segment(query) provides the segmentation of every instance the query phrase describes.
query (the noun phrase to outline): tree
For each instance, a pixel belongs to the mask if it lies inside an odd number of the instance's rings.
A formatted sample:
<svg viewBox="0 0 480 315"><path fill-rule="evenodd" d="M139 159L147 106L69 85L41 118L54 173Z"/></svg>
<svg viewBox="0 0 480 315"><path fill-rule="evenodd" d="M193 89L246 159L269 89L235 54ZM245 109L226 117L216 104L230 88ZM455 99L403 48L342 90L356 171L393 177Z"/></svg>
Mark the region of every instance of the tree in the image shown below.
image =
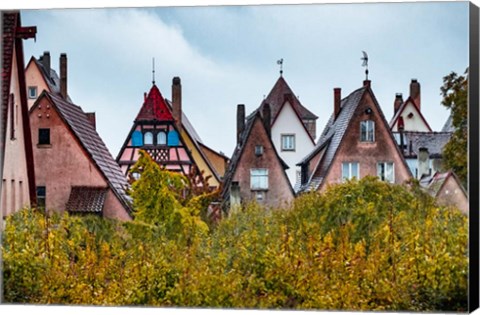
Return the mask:
<svg viewBox="0 0 480 315"><path fill-rule="evenodd" d="M467 104L468 88L468 67L464 74L460 76L453 72L443 78L444 84L440 89L443 97L442 104L451 111L452 124L455 129L450 140L445 146L443 152L444 165L447 169L451 169L456 173L463 185L467 190L468 163L467 158L468 154L467 150L468 142L468 108Z"/></svg>

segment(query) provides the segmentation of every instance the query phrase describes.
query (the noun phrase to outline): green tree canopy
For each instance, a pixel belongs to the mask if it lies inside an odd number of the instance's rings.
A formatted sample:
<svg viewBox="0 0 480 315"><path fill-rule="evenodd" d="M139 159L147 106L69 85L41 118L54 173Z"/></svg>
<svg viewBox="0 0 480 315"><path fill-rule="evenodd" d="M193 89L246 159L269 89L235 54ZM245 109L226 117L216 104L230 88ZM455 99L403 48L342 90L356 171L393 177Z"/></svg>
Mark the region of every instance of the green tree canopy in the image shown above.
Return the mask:
<svg viewBox="0 0 480 315"><path fill-rule="evenodd" d="M444 83L441 88L441 95L443 96L442 105L450 109L451 113L452 124L455 129L450 140L445 146L443 152L443 160L447 169L452 169L457 175L465 188L468 189L467 184L468 178L468 100L468 67L463 76L453 72L443 78Z"/></svg>

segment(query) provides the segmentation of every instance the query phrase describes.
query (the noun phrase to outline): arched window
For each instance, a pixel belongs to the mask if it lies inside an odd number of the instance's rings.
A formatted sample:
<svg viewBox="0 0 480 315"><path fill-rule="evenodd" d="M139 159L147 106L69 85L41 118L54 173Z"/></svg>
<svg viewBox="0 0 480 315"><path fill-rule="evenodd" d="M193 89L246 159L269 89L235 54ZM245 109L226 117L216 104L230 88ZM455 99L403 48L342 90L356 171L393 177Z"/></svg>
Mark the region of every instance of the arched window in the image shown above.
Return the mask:
<svg viewBox="0 0 480 315"><path fill-rule="evenodd" d="M153 133L149 131L148 131L144 133L144 144L147 145L153 145Z"/></svg>
<svg viewBox="0 0 480 315"><path fill-rule="evenodd" d="M168 145L171 146L178 146L179 144L179 138L178 134L175 130L171 130L168 134Z"/></svg>
<svg viewBox="0 0 480 315"><path fill-rule="evenodd" d="M132 146L137 147L143 146L143 137L141 132L137 130L132 133L131 142L132 140Z"/></svg>
<svg viewBox="0 0 480 315"><path fill-rule="evenodd" d="M160 131L157 135L157 145L166 145L167 143L167 136L165 132L164 131Z"/></svg>

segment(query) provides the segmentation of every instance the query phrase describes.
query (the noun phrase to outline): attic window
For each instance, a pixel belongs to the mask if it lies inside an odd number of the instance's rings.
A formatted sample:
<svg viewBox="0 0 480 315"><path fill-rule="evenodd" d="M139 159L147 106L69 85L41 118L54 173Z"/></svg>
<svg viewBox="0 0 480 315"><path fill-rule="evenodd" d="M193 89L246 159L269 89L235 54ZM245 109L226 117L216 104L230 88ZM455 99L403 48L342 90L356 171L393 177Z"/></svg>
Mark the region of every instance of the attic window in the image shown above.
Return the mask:
<svg viewBox="0 0 480 315"><path fill-rule="evenodd" d="M50 129L48 128L39 128L38 133L38 144L41 145L50 145Z"/></svg>
<svg viewBox="0 0 480 315"><path fill-rule="evenodd" d="M260 156L263 155L264 151L264 149L262 145L256 145L255 148L255 154L256 156Z"/></svg>
<svg viewBox="0 0 480 315"><path fill-rule="evenodd" d="M295 151L295 135L293 134L284 134L282 135L281 136L281 150L284 151Z"/></svg>
<svg viewBox="0 0 480 315"><path fill-rule="evenodd" d="M37 87L35 86L29 86L28 89L28 98L31 99L36 99L37 97Z"/></svg>
<svg viewBox="0 0 480 315"><path fill-rule="evenodd" d="M373 142L375 141L374 136L375 130L374 121L370 120L365 120L367 121L361 121L360 126L361 130L361 134L360 141L363 142Z"/></svg>
<svg viewBox="0 0 480 315"><path fill-rule="evenodd" d="M268 169L261 168L263 169L251 169L250 172L250 178L251 190L267 190L268 188Z"/></svg>

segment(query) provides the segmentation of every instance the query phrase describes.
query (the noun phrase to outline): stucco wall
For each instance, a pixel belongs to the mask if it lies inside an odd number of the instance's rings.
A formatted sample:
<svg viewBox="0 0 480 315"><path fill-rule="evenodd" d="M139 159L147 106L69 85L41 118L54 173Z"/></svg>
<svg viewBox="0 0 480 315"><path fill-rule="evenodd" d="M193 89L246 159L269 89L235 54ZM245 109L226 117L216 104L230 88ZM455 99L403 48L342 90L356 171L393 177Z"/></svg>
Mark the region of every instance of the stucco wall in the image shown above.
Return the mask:
<svg viewBox="0 0 480 315"><path fill-rule="evenodd" d="M3 173L2 183L1 208L1 212L3 216L10 214L30 204L25 146L22 114L21 113L21 104L18 73L17 70L17 61L15 57L15 49L13 53L12 72L10 83L10 93L14 93L14 113L13 122L11 119L11 110L10 105L7 111L7 119L5 143L5 151ZM12 122L15 129L15 137L11 140L11 130Z"/></svg>
<svg viewBox="0 0 480 315"><path fill-rule="evenodd" d="M240 193L242 200L247 202L255 199L256 195L250 188L250 170L253 168L267 168L269 173L268 176L268 190L264 192L264 201L260 203L269 206L276 207L285 202L290 202L293 198L293 194L288 179L284 174L281 163L277 159L274 148L270 142L260 119L256 117L250 136L247 140L242 156L240 158L239 163L234 175L233 180L238 182L240 187ZM260 156L255 156L255 145L264 145L264 153Z"/></svg>
<svg viewBox="0 0 480 315"><path fill-rule="evenodd" d="M50 211L64 211L69 197L72 186L86 186L107 187L108 185L106 181L94 163L88 158L87 154L82 148L56 111L49 103L48 98L43 98L30 114L30 118L36 175L36 186L46 186L46 208ZM125 218L126 212L113 194L113 192L109 191L107 197L104 208L105 217ZM51 145L38 145L38 128L50 128L50 141Z"/></svg>
<svg viewBox="0 0 480 315"><path fill-rule="evenodd" d="M461 210L463 214L468 214L469 208L469 203L467 197L462 189L452 176L449 176L447 180L444 184L442 188L439 192L437 196L437 202L442 205L454 206Z"/></svg>
<svg viewBox="0 0 480 315"><path fill-rule="evenodd" d="M421 117L416 107L412 102L408 102L404 108L401 114L403 118L404 122L404 131L415 131L426 132L430 131L424 121ZM392 128L393 133L398 131L398 119ZM408 117L411 112L414 115L410 118Z"/></svg>
<svg viewBox="0 0 480 315"><path fill-rule="evenodd" d="M26 86L27 92L28 108L31 109L31 108L35 102L42 92L44 90L50 91L49 90L49 89L43 78L42 74L41 74L39 69L34 61L30 62L26 69L25 74ZM30 87L31 86L36 86L37 88L37 98L32 99L28 97L28 87Z"/></svg>
<svg viewBox="0 0 480 315"><path fill-rule="evenodd" d="M365 93L352 118L341 143L337 151L337 156L333 160L331 168L326 177L325 183L333 184L342 182L342 162L359 162L359 176L362 178L368 175L377 176L377 162L394 162L394 179L395 183L402 183L410 178L410 174L408 168L403 162L396 148L396 144L389 134L388 125L383 122L381 118L380 113L374 105L373 101L369 93ZM360 122L365 120L373 120L375 123L375 131L374 142L360 142ZM372 114L369 115L364 112L368 108L372 108ZM327 186L323 184L321 190Z"/></svg>

